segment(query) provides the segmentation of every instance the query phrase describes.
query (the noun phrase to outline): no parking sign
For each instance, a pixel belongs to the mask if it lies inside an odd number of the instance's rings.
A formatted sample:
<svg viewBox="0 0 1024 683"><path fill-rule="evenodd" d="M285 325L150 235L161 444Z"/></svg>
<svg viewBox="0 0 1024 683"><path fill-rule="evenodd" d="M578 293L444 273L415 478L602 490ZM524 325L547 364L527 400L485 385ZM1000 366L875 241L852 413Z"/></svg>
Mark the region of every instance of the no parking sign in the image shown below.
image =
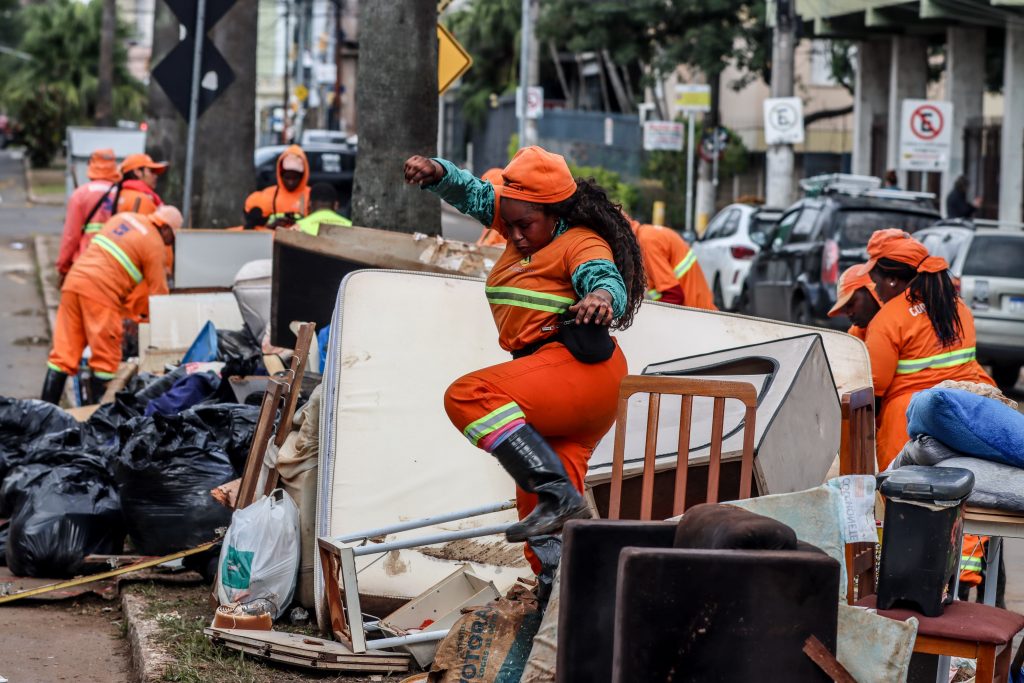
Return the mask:
<svg viewBox="0 0 1024 683"><path fill-rule="evenodd" d="M906 99L902 101L900 141L899 168L903 170L924 171L947 171L949 163L950 147L952 142L953 106L950 101Z"/></svg>

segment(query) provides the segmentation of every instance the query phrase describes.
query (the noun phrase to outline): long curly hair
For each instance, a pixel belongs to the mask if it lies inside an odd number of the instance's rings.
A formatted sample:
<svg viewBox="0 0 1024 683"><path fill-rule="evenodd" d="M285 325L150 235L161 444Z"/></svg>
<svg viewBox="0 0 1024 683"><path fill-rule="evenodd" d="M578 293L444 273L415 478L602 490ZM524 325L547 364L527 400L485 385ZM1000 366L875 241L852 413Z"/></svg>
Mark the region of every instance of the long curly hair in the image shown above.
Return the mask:
<svg viewBox="0 0 1024 683"><path fill-rule="evenodd" d="M964 331L958 308L958 295L947 270L937 273L918 272L910 265L887 258L880 258L874 267L884 276L908 283L908 298L911 303L924 305L925 311L940 342L943 347L949 347L963 340Z"/></svg>
<svg viewBox="0 0 1024 683"><path fill-rule="evenodd" d="M621 205L612 203L604 189L599 186L594 179L576 178L577 190L570 198L557 203L537 205L548 214L565 220L570 227L579 226L589 228L605 240L611 248L615 264L625 283L627 295L627 304L624 314L613 324L616 329L626 329L631 325L646 292L646 279L640 247L629 223L624 216Z"/></svg>

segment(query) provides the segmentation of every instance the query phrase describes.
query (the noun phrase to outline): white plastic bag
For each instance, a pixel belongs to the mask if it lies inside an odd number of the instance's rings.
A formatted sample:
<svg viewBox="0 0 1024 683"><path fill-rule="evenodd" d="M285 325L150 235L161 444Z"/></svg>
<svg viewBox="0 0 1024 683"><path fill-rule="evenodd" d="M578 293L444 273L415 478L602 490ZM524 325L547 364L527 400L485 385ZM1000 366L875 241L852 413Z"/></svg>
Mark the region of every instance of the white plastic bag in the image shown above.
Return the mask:
<svg viewBox="0 0 1024 683"><path fill-rule="evenodd" d="M291 602L295 587L300 560L300 538L298 509L287 493L277 488L268 496L234 513L221 550L217 583L217 593L220 604L239 603L244 604L264 598L273 605L273 618L277 619Z"/></svg>

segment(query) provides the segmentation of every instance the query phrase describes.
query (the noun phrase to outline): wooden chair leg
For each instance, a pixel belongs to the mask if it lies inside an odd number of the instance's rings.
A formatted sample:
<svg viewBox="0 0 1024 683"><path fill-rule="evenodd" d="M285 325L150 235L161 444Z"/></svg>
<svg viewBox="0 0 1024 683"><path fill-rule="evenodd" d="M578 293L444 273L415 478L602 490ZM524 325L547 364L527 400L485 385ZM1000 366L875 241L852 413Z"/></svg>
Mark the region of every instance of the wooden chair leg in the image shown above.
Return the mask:
<svg viewBox="0 0 1024 683"><path fill-rule="evenodd" d="M1005 681L1009 679L1009 673L1011 669L1011 662L1020 658L1014 656L1013 647L1013 642L1011 639L1003 648L996 658L995 663L995 680L1001 681ZM1021 649L1024 650L1024 644L1022 644Z"/></svg>
<svg viewBox="0 0 1024 683"><path fill-rule="evenodd" d="M991 644L979 644L976 668L976 675L975 679L977 683L994 683L995 679L996 663L996 646Z"/></svg>

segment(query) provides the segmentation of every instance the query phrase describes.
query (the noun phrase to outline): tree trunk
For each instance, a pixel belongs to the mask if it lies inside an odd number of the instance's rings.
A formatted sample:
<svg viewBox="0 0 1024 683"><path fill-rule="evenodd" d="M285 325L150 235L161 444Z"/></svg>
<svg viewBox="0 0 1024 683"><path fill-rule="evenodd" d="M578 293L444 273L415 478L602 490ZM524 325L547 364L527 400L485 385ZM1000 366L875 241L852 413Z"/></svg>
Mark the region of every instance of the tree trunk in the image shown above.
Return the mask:
<svg viewBox="0 0 1024 683"><path fill-rule="evenodd" d="M611 85L618 105L621 112L626 114L633 113L634 109L632 100L628 97L619 75L616 65L612 59L610 53L607 49L602 49L600 54L606 68Z"/></svg>
<svg viewBox="0 0 1024 683"><path fill-rule="evenodd" d="M404 183L403 166L405 159L412 155L434 156L437 152L438 93L437 70L436 3L419 0L376 0L359 3L359 51L356 106L359 123L359 149L354 181L352 219L358 225L404 232L440 233L440 205L436 197Z"/></svg>
<svg viewBox="0 0 1024 683"><path fill-rule="evenodd" d="M253 155L255 135L255 87L257 20L257 0L237 0L228 12L212 27L208 25L207 36L225 59L234 75L234 80L197 120L191 223L195 228L217 228L241 225L243 218L243 207L246 196L256 188ZM170 161L170 167L160 181L158 191L164 200L181 207L186 157L187 121L176 109L161 86L153 78L149 87L149 129L147 137L147 150L154 159ZM154 21L154 41L152 63L156 66L179 42L179 22L163 0L156 2Z"/></svg>
<svg viewBox="0 0 1024 683"><path fill-rule="evenodd" d="M562 90L564 100L568 106L572 106L573 96L565 74L555 42L550 39L547 43L551 59L555 67L560 86Z"/></svg>
<svg viewBox="0 0 1024 683"><path fill-rule="evenodd" d="M103 0L101 20L100 51L99 50L97 96L95 114L95 121L98 126L109 126L113 124L113 96L114 48L116 37L116 0Z"/></svg>

